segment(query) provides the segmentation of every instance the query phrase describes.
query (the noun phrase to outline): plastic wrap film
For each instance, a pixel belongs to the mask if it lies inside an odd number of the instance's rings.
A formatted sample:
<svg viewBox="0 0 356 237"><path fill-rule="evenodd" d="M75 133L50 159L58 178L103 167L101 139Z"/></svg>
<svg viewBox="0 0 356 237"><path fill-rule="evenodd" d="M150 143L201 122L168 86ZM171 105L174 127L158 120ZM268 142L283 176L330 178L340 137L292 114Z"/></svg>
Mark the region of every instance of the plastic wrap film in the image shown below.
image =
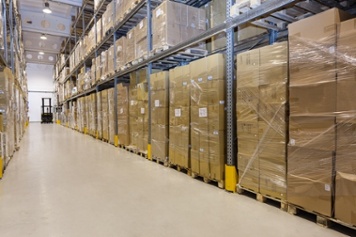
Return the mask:
<svg viewBox="0 0 356 237"><path fill-rule="evenodd" d="M96 44L95 39L95 26L93 26L88 33L87 38L87 46L86 53L90 52L93 48L94 49Z"/></svg>
<svg viewBox="0 0 356 237"><path fill-rule="evenodd" d="M169 161L171 164L178 165L184 168L190 168L190 148L189 150L190 142L190 65L185 66L177 67L169 71Z"/></svg>
<svg viewBox="0 0 356 237"><path fill-rule="evenodd" d="M68 119L68 123L69 127L73 129L77 129L78 128L77 119L78 114L77 109L77 102L75 101L71 101L73 102L69 102L69 108Z"/></svg>
<svg viewBox="0 0 356 237"><path fill-rule="evenodd" d="M101 55L98 55L95 60L95 81L97 82L101 80L102 74L102 64Z"/></svg>
<svg viewBox="0 0 356 237"><path fill-rule="evenodd" d="M102 17L103 35L105 35L109 29L110 30L113 26L114 22L114 17L114 1L111 1L107 6L105 11Z"/></svg>
<svg viewBox="0 0 356 237"><path fill-rule="evenodd" d="M117 86L118 99L117 104L118 118L117 123L118 121L118 132L119 144L126 146L130 146L130 140L129 119L129 86L128 84L124 84L122 83Z"/></svg>
<svg viewBox="0 0 356 237"><path fill-rule="evenodd" d="M140 58L147 55L147 18L144 18L135 28L134 32L135 34L135 59Z"/></svg>
<svg viewBox="0 0 356 237"><path fill-rule="evenodd" d="M94 0L94 9L95 11L99 9L98 8L100 5L104 0Z"/></svg>
<svg viewBox="0 0 356 237"><path fill-rule="evenodd" d="M93 136L96 136L97 128L97 113L98 115L97 108L97 100L96 95L97 94L93 93L88 96L88 111L89 115L88 122L88 133Z"/></svg>
<svg viewBox="0 0 356 237"><path fill-rule="evenodd" d="M151 74L151 114L152 118L151 123L151 146L152 156L161 161L168 161L169 122L169 73L166 71Z"/></svg>
<svg viewBox="0 0 356 237"><path fill-rule="evenodd" d="M133 62L131 61L135 60L136 45L134 44L136 43L135 38L135 28L134 28L128 32L126 36L124 51L125 49L125 57L126 63L124 64L128 63Z"/></svg>
<svg viewBox="0 0 356 237"><path fill-rule="evenodd" d="M96 35L97 39L96 37L97 41L96 44L99 44L102 40L103 31L102 28L102 18L101 18L97 21L96 26L96 30L97 36Z"/></svg>
<svg viewBox="0 0 356 237"><path fill-rule="evenodd" d="M103 97L102 92L98 92L96 93L97 109L97 134L96 134L100 140L103 136L103 122L102 101Z"/></svg>
<svg viewBox="0 0 356 237"><path fill-rule="evenodd" d="M105 90L100 93L102 93L101 102L102 121L102 138L108 141L109 141L109 104L108 106L109 100L109 91L107 90Z"/></svg>
<svg viewBox="0 0 356 237"><path fill-rule="evenodd" d="M109 90L108 88L108 124L109 130L108 128L109 134L109 140L108 140L110 144L114 144L115 135L117 135L115 132L115 118L114 111L115 113L114 105L115 107L114 96L114 88L110 88Z"/></svg>
<svg viewBox="0 0 356 237"><path fill-rule="evenodd" d="M146 80L146 72L145 68L130 74L129 106L130 128L129 126L131 136L130 138L131 144L144 153L147 149L148 139L148 90Z"/></svg>
<svg viewBox="0 0 356 237"><path fill-rule="evenodd" d="M121 69L124 65L125 67L126 61L125 51L126 45L126 37L124 36L122 37L116 41L116 69Z"/></svg>
<svg viewBox="0 0 356 237"><path fill-rule="evenodd" d="M286 200L286 159L287 137L287 122L286 118L287 108L288 64L288 46L287 42L283 42L242 53L237 55L237 120L238 158L239 186L246 189L282 200Z"/></svg>
<svg viewBox="0 0 356 237"><path fill-rule="evenodd" d="M333 212L332 203L334 172L334 167L336 147L336 140L338 115L337 111L338 89L337 63L338 61L337 42L339 23L350 18L349 15L336 9L332 9L289 25L290 85L290 93L289 97L290 103L289 139L288 154L288 187L287 196L288 202L302 207L308 210L331 217Z"/></svg>
<svg viewBox="0 0 356 237"><path fill-rule="evenodd" d="M15 111L14 102L15 98L14 91L14 78L12 72L9 68L4 68L0 73L0 113L3 120L1 126L3 131L6 135L6 149L5 153L8 157L12 156L15 150Z"/></svg>
<svg viewBox="0 0 356 237"><path fill-rule="evenodd" d="M125 10L124 12L125 2L128 0L116 0L116 14L115 21L116 23L121 22L124 16Z"/></svg>
<svg viewBox="0 0 356 237"><path fill-rule="evenodd" d="M214 180L219 181L224 181L224 173L226 144L225 131L225 89L226 85L225 74L225 59L223 54L216 54L199 60L193 61L190 65L190 76L191 78L190 87L191 139L191 170L201 176Z"/></svg>
<svg viewBox="0 0 356 237"><path fill-rule="evenodd" d="M152 19L153 33L153 49L159 49L166 46L174 46L204 32L206 29L206 17L205 10L188 6L184 4L178 3L171 1L165 1L153 11ZM206 47L203 43L201 47Z"/></svg>
<svg viewBox="0 0 356 237"><path fill-rule="evenodd" d="M112 45L107 51L107 74L109 75L113 75L115 71L114 53L114 46Z"/></svg>
<svg viewBox="0 0 356 237"><path fill-rule="evenodd" d="M356 225L356 135L356 106L354 102L356 98L355 92L356 84L356 19L352 19L341 23L338 28L337 51L337 92L336 107L337 111L336 122L336 156L335 169L336 173L335 188L335 218L354 226Z"/></svg>
<svg viewBox="0 0 356 237"><path fill-rule="evenodd" d="M101 80L107 79L106 78L108 75L108 51L103 51L101 54Z"/></svg>

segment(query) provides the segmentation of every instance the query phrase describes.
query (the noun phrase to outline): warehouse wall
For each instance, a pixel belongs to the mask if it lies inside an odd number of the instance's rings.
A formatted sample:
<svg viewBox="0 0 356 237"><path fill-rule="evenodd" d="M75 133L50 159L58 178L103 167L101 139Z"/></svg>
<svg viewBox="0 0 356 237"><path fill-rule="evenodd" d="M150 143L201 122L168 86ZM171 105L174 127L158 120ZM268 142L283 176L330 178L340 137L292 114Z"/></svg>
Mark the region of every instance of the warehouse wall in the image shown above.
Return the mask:
<svg viewBox="0 0 356 237"><path fill-rule="evenodd" d="M29 103L29 116L30 122L41 122L41 112L42 98L48 98L48 97L52 98L52 104L54 104L54 99L55 97L53 93L47 93L49 92L54 92L53 75L53 66L51 65L36 64L28 63L26 71L28 76Z"/></svg>

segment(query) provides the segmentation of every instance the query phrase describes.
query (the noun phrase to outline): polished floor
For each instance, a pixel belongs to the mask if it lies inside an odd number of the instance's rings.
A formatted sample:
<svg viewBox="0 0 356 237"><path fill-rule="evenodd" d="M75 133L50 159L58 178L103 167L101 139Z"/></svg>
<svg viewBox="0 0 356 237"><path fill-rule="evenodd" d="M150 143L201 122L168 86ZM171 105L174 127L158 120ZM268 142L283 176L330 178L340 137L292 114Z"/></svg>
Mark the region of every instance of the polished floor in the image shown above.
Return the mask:
<svg viewBox="0 0 356 237"><path fill-rule="evenodd" d="M43 125L34 123L30 125L21 143L21 147L10 163L4 177L0 182L0 237L30 236L41 237L62 237L121 236L125 237L192 236L216 237L221 236L270 236L277 237L308 236L320 236L324 237L345 236L341 232L320 227L306 217L302 218L290 215L271 205L260 203L248 196L229 193L216 187L191 178L184 174L149 161L130 153L58 125Z"/></svg>

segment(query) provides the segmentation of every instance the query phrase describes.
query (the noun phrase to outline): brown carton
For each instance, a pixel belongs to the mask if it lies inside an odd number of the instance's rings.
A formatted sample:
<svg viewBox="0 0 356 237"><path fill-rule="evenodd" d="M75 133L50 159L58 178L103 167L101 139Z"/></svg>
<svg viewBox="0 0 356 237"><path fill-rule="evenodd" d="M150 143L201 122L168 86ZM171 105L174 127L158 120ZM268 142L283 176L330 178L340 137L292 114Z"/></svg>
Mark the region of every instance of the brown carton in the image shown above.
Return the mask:
<svg viewBox="0 0 356 237"><path fill-rule="evenodd" d="M336 176L335 187L335 218L341 221L352 225L356 225L356 207L355 203L356 199L356 192L355 194L356 186L356 175L353 173L349 173L337 172Z"/></svg>

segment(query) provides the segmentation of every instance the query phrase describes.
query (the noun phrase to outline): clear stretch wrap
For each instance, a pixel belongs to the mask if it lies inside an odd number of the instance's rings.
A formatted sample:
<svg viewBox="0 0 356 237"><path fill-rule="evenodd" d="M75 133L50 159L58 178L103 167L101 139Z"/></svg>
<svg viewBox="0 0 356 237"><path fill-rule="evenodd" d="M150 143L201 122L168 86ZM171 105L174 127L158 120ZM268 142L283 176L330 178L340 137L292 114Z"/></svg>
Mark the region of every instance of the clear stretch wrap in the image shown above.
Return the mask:
<svg viewBox="0 0 356 237"><path fill-rule="evenodd" d="M88 132L90 135L95 136L96 136L97 126L97 104L96 95L97 94L93 93L88 96L89 100L88 103L89 103L88 107L89 113Z"/></svg>
<svg viewBox="0 0 356 237"><path fill-rule="evenodd" d="M146 69L141 70L137 71L130 74L130 83L129 100L130 128L129 127L131 136L130 138L131 144L141 151L145 152L147 150L148 136L148 90L146 80Z"/></svg>
<svg viewBox="0 0 356 237"><path fill-rule="evenodd" d="M213 180L220 181L224 181L224 173L226 146L225 123L225 89L226 85L225 72L225 59L223 54L216 54L199 60L193 61L190 65L190 77L191 79L190 88L191 137L191 166L192 172L196 173L203 177Z"/></svg>
<svg viewBox="0 0 356 237"><path fill-rule="evenodd" d="M344 80L339 80L337 70L338 60L350 59L349 55L338 56L338 35L339 23L350 18L349 15L336 9L331 9L324 12L289 25L290 85L289 97L290 107L288 160L287 183L288 183L287 196L288 202L302 207L307 210L331 217L333 212L333 199L335 168L334 163L338 163L337 126L340 121L340 130L347 119L343 121L339 118L344 116L343 110L348 110L346 102L340 107L339 98L347 98L350 94L349 90L339 91Z"/></svg>
<svg viewBox="0 0 356 237"><path fill-rule="evenodd" d="M105 11L102 17L103 35L104 35L113 27L114 23L114 1L111 1L107 6Z"/></svg>
<svg viewBox="0 0 356 237"><path fill-rule="evenodd" d="M115 67L114 64L115 66L114 57L114 46L112 45L107 51L107 74L109 75L113 75L115 71Z"/></svg>
<svg viewBox="0 0 356 237"><path fill-rule="evenodd" d="M239 187L247 189L282 200L286 200L286 160L287 138L287 119L286 115L287 109L288 65L288 46L287 42L278 43L258 49L248 51L237 55L237 92L236 96L237 106L237 129L238 151L237 158L239 177Z"/></svg>
<svg viewBox="0 0 356 237"><path fill-rule="evenodd" d="M108 106L109 94L109 90L104 90L100 93L102 94L101 99L101 103L102 121L102 138L108 141L109 141L109 115Z"/></svg>
<svg viewBox="0 0 356 237"><path fill-rule="evenodd" d="M101 18L97 21L96 26L96 34L97 32L96 37L97 37L96 40L96 44L99 44L102 40L102 36L103 32L102 27L102 18Z"/></svg>
<svg viewBox="0 0 356 237"><path fill-rule="evenodd" d="M131 61L135 60L136 45L134 44L136 43L135 36L135 28L133 28L127 33L126 37L124 51L125 49L125 64L128 63L133 62Z"/></svg>
<svg viewBox="0 0 356 237"><path fill-rule="evenodd" d="M69 103L69 112L68 119L69 127L73 129L77 129L78 128L77 119L77 102L75 101L73 101Z"/></svg>
<svg viewBox="0 0 356 237"><path fill-rule="evenodd" d="M204 9L196 8L183 4L170 1L165 1L153 11L152 19L153 33L153 49L159 49L165 46L174 46L204 32L206 29L206 15Z"/></svg>
<svg viewBox="0 0 356 237"><path fill-rule="evenodd" d="M158 160L163 161L168 161L169 122L169 99L169 75L167 71L158 72L151 75L151 114L152 118L151 125L151 144L152 156Z"/></svg>
<svg viewBox="0 0 356 237"><path fill-rule="evenodd" d="M124 16L125 10L124 12L125 2L128 0L116 0L116 12L115 21L116 23L121 22Z"/></svg>
<svg viewBox="0 0 356 237"><path fill-rule="evenodd" d="M108 140L110 144L114 144L115 135L115 124L114 105L115 107L114 98L114 88L110 88L109 90L108 88L108 117L109 123L108 121L109 130L108 128L109 134L109 140Z"/></svg>
<svg viewBox="0 0 356 237"><path fill-rule="evenodd" d="M189 150L190 142L190 65L185 66L177 67L169 71L169 162L174 165L177 165L184 168L190 168L190 148Z"/></svg>
<svg viewBox="0 0 356 237"><path fill-rule="evenodd" d="M117 108L118 114L118 134L119 144L126 146L130 145L130 140L129 119L129 86L128 84L124 84L122 83L117 86L118 99L117 103L118 109Z"/></svg>
<svg viewBox="0 0 356 237"><path fill-rule="evenodd" d="M144 18L135 28L134 32L135 34L135 59L142 57L146 55L147 55L147 18Z"/></svg>
<svg viewBox="0 0 356 237"><path fill-rule="evenodd" d="M356 135L356 95L355 91L356 87L356 19L352 19L341 23L339 26L339 32L337 42L337 94L336 106L337 110L336 123L336 157L335 168L336 172L335 191L335 218L354 226L356 225Z"/></svg>
<svg viewBox="0 0 356 237"><path fill-rule="evenodd" d="M97 82L101 80L102 72L103 71L102 68L102 64L101 55L98 55L95 59L95 81Z"/></svg>
<svg viewBox="0 0 356 237"><path fill-rule="evenodd" d="M102 108L103 104L102 103L103 97L102 92L98 92L96 93L97 109L97 128L96 135L100 140L103 136L103 113Z"/></svg>
<svg viewBox="0 0 356 237"><path fill-rule="evenodd" d="M122 37L116 41L116 69L121 69L124 65L125 67L126 61L125 53L126 41L126 37L124 36Z"/></svg>
<svg viewBox="0 0 356 237"><path fill-rule="evenodd" d="M108 51L106 50L101 53L101 80L107 79L106 78L108 75Z"/></svg>

